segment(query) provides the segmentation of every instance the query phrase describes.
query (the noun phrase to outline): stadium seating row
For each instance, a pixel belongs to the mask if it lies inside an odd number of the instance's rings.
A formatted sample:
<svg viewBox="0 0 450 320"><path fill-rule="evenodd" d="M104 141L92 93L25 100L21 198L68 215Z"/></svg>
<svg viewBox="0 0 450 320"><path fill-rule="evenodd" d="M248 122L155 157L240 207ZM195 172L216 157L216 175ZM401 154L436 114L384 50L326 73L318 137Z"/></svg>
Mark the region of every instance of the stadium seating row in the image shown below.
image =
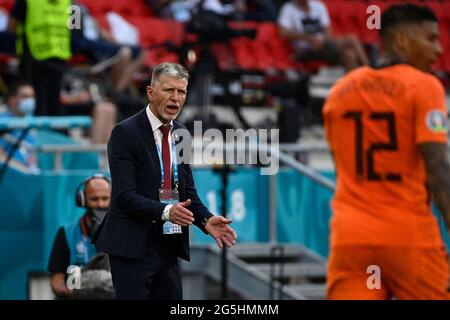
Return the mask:
<svg viewBox="0 0 450 320"><path fill-rule="evenodd" d="M153 16L152 11L149 5L143 0L94 0L96 1L88 0L78 0L78 2L85 5L90 11L93 16L101 16L105 14L110 11L113 11L125 17Z"/></svg>
<svg viewBox="0 0 450 320"><path fill-rule="evenodd" d="M94 1L86 0L78 0L86 5L102 26L108 27L105 15L108 11L116 11L140 30L140 45L148 50L148 56L147 65L152 66L163 60L178 61L176 54L164 45L169 43L173 46L179 47L194 36L187 34L183 24L168 20L163 20L153 16L150 7L142 0L98 0ZM226 44L214 44L211 49L218 60L220 69L235 68L257 70L273 69L282 70L289 68L302 68L306 66L293 62L289 44L278 36L276 24L271 23L246 23L245 27L249 28L254 27L258 31L255 40L242 37L232 39ZM390 4L404 2L399 0L372 1L358 0L326 0L325 3L328 8L332 23L333 31L337 36L345 34L354 34L365 43L373 43L380 44L378 30L366 28L366 23L369 16L367 9L369 5L377 5L383 10ZM440 22L441 41L444 48L444 53L436 65L436 69L441 71L450 72L450 1L430 0L432 1L414 1L429 6L435 11L439 18ZM13 4L15 0L0 0L0 6L9 10Z"/></svg>
<svg viewBox="0 0 450 320"><path fill-rule="evenodd" d="M398 0L373 1L351 0L329 0L324 2L328 9L332 23L333 32L337 35L347 34L351 33L357 35L359 39L366 43L376 43L380 45L378 30L374 29L370 29L365 25L369 16L367 9L369 5L376 5L380 7L381 12L390 5L397 3L404 3L404 1ZM440 22L440 26L441 42L444 49L444 53L436 64L436 70L450 72L450 1L426 0L428 1L408 1L415 3L428 6L436 13Z"/></svg>
<svg viewBox="0 0 450 320"><path fill-rule="evenodd" d="M224 45L215 44L213 51L218 59L220 68L237 67L243 69L262 70L270 68L281 70L289 68L301 68L306 66L293 62L289 45L278 36L276 26L271 23L257 23L246 27L257 27L257 39L240 38L232 39L229 43L230 48L226 50ZM151 16L151 11L142 0L110 1L104 0L94 1L82 0L104 26L104 14L109 10L114 10L123 16L140 30L140 44L145 47L154 49L157 53L150 53L147 61L149 65L153 65L159 61L156 57L166 58L167 50L158 46L169 42L173 45L179 46L187 39L183 24L172 21L165 21ZM354 34L365 43L375 43L380 45L378 30L365 27L369 16L367 9L369 5L378 5L382 11L390 4L403 2L399 0L374 1L356 0L328 0L324 2L328 8L332 22L333 32L337 35ZM414 1L429 6L436 12L440 21L441 40L445 51L436 65L437 70L450 72L450 1ZM219 46L222 50L216 50Z"/></svg>

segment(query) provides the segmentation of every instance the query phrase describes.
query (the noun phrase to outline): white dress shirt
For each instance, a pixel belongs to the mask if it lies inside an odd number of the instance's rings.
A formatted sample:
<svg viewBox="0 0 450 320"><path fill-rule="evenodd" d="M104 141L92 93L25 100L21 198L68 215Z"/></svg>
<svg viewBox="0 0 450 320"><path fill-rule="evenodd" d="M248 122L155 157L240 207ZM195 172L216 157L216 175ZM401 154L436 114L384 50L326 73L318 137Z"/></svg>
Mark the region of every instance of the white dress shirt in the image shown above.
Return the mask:
<svg viewBox="0 0 450 320"><path fill-rule="evenodd" d="M160 128L163 124L154 114L150 109L150 108L149 104L146 109L146 113L150 123L153 133L155 141L156 144L160 151L162 157L162 140L163 134ZM163 211L162 220L164 221L168 221L169 219L169 214L170 208L174 205L166 205L166 206ZM169 146L172 146L172 135L170 131L169 133L168 140ZM173 121L170 121L169 125L173 127ZM170 162L171 172L172 170L172 161ZM172 160L172 155L170 151L170 159Z"/></svg>

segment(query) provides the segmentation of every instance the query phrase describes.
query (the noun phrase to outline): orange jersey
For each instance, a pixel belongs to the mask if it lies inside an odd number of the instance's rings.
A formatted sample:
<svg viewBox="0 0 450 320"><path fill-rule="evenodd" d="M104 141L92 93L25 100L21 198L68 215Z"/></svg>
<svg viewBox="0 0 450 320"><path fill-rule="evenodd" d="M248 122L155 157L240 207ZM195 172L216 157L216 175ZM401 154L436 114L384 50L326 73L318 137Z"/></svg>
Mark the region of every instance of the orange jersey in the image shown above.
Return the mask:
<svg viewBox="0 0 450 320"><path fill-rule="evenodd" d="M430 196L427 190L425 166L418 147L420 143L431 142L447 143L448 125L444 90L440 82L433 76L407 65L401 64L377 69L365 67L357 69L338 81L331 91L323 110L326 135L335 160L337 175L337 189L332 203L333 213L331 225L331 246L364 245L435 247L443 245L437 220L431 212Z"/></svg>

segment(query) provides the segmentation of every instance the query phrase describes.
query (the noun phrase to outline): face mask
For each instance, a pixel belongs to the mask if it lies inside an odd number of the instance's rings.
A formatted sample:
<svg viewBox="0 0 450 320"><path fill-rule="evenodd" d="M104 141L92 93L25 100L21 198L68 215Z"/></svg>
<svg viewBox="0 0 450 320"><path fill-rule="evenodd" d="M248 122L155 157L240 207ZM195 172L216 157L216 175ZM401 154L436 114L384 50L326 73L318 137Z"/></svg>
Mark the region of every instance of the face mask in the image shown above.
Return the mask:
<svg viewBox="0 0 450 320"><path fill-rule="evenodd" d="M105 216L107 212L107 209L98 208L92 209L91 208L89 209L93 222L99 225L100 225Z"/></svg>
<svg viewBox="0 0 450 320"><path fill-rule="evenodd" d="M91 237L95 235L96 232L102 221L106 215L107 211L107 209L95 208L88 208L87 210L87 214L91 217L92 223L91 233Z"/></svg>
<svg viewBox="0 0 450 320"><path fill-rule="evenodd" d="M19 102L18 109L20 113L21 113L25 116L32 116L35 110L35 98L31 97L27 98L25 98L20 100Z"/></svg>

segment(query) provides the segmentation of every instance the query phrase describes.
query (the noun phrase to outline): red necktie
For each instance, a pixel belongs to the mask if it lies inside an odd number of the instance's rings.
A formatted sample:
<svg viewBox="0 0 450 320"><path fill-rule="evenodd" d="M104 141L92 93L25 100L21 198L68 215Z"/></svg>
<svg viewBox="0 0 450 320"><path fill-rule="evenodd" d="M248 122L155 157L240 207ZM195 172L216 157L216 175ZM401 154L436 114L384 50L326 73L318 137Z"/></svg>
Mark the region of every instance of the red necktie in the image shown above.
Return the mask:
<svg viewBox="0 0 450 320"><path fill-rule="evenodd" d="M171 189L171 170L170 152L171 152L168 139L170 130L170 126L161 125L159 129L160 129L163 134L162 141L162 154L163 166L164 174L163 189Z"/></svg>

